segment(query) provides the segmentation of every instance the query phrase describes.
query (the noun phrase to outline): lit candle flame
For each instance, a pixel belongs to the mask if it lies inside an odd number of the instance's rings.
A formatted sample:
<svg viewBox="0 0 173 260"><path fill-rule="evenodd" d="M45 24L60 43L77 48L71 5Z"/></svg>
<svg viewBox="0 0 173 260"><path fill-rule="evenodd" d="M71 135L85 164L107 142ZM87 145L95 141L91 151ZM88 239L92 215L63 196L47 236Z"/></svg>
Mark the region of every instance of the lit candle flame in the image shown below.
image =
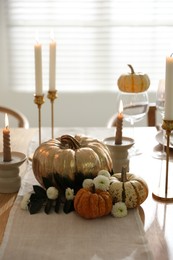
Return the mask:
<svg viewBox="0 0 173 260"><path fill-rule="evenodd" d="M122 113L123 111L123 104L122 100L120 100L119 107L119 113Z"/></svg>
<svg viewBox="0 0 173 260"><path fill-rule="evenodd" d="M9 126L9 121L7 113L5 113L5 127L8 128Z"/></svg>

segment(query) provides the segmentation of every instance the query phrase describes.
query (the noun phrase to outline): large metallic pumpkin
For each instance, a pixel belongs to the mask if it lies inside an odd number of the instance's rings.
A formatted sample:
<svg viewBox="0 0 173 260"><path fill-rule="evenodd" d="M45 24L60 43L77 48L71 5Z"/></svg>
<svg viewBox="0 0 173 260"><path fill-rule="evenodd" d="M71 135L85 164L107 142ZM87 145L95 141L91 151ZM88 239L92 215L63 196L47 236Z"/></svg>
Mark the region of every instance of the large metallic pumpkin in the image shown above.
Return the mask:
<svg viewBox="0 0 173 260"><path fill-rule="evenodd" d="M150 84L150 80L147 74L140 73L136 73L131 65L127 65L130 67L131 72L126 74L122 74L118 79L117 84L119 88L122 92L133 93L137 93L146 91L149 88Z"/></svg>
<svg viewBox="0 0 173 260"><path fill-rule="evenodd" d="M36 150L33 156L33 160L32 165L34 174L37 180L42 184L42 177L50 178L52 182L57 182L60 184L65 182L67 186L71 186L76 185L80 178L80 184L86 177L94 178L100 170L104 169L110 172L112 171L112 162L109 151L106 145L96 139L94 139L77 135L73 137L69 135L64 135L57 139L52 139L48 141L41 144Z"/></svg>

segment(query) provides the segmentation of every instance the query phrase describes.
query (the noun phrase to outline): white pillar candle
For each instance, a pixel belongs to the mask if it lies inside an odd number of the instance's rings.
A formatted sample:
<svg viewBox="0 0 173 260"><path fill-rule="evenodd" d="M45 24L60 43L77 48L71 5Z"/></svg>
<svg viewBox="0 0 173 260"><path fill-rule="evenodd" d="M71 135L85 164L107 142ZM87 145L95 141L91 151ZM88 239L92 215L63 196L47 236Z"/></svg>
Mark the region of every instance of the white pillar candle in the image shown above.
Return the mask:
<svg viewBox="0 0 173 260"><path fill-rule="evenodd" d="M43 95L42 90L42 47L40 43L38 42L37 42L34 47L35 51L35 93L38 97L39 96Z"/></svg>
<svg viewBox="0 0 173 260"><path fill-rule="evenodd" d="M52 35L51 34L51 39L49 47L49 91L55 91L56 89L56 43Z"/></svg>
<svg viewBox="0 0 173 260"><path fill-rule="evenodd" d="M167 57L166 60L166 67L165 84L165 118L163 119L168 120L173 120L173 57Z"/></svg>

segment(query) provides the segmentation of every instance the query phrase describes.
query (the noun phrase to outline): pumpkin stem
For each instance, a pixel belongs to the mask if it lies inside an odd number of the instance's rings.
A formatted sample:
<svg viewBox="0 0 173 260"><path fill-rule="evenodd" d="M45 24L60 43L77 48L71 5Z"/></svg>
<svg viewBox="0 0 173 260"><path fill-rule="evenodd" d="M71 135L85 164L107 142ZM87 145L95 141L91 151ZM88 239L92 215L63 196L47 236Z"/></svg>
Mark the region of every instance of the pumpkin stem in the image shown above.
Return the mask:
<svg viewBox="0 0 173 260"><path fill-rule="evenodd" d="M123 166L122 168L121 175L121 182L123 182L123 183L127 181L126 169L127 168Z"/></svg>
<svg viewBox="0 0 173 260"><path fill-rule="evenodd" d="M75 150L80 148L81 147L79 143L75 138L70 135L64 135L60 137L60 140L61 144L71 149Z"/></svg>
<svg viewBox="0 0 173 260"><path fill-rule="evenodd" d="M129 67L131 71L131 74L135 74L134 70L132 66L133 65L128 64Z"/></svg>

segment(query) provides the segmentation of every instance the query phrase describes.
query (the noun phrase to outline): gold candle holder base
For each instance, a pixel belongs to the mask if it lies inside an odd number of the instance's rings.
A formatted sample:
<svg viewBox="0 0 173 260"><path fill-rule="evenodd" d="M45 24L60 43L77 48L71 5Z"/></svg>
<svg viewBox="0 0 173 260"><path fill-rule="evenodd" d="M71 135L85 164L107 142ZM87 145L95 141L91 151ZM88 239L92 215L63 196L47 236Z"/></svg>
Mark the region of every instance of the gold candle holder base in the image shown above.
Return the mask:
<svg viewBox="0 0 173 260"><path fill-rule="evenodd" d="M166 171L165 180L165 184L161 183L161 186L156 189L157 190L152 193L153 198L159 201L164 202L173 202L173 188L171 191L171 189L168 185L169 179L168 181L169 169L169 154L170 136L171 132L173 129L173 120L163 120L162 128L165 130L166 130L167 141L166 152Z"/></svg>
<svg viewBox="0 0 173 260"><path fill-rule="evenodd" d="M51 105L51 123L52 135L52 139L54 139L54 100L58 97L56 89L55 91L48 91L48 93L47 98L50 99Z"/></svg>
<svg viewBox="0 0 173 260"><path fill-rule="evenodd" d="M41 143L41 107L44 102L45 102L44 97L44 95L39 95L41 96L34 95L34 103L37 104L38 110L38 120L39 134L39 146Z"/></svg>

